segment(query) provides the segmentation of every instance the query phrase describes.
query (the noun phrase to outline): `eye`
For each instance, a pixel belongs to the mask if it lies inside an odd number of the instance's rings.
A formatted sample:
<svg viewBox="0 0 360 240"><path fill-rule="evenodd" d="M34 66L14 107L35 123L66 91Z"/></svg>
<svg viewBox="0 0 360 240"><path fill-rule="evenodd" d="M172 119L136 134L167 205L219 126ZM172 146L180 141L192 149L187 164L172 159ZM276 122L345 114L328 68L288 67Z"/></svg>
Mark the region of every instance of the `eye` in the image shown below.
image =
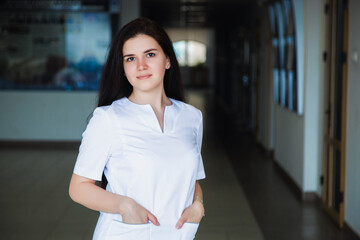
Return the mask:
<svg viewBox="0 0 360 240"><path fill-rule="evenodd" d="M135 58L133 57L128 57L127 59L126 57L126 62L131 62L135 60Z"/></svg>
<svg viewBox="0 0 360 240"><path fill-rule="evenodd" d="M151 52L146 55L148 57L154 57L155 55L156 54Z"/></svg>

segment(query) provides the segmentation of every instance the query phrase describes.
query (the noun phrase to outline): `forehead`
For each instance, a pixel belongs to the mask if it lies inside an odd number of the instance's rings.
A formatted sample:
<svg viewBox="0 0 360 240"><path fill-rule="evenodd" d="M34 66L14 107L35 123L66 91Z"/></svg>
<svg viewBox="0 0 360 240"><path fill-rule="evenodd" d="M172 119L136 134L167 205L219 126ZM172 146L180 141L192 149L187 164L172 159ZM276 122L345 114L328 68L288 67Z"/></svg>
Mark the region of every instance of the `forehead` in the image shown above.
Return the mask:
<svg viewBox="0 0 360 240"><path fill-rule="evenodd" d="M155 39L150 36L143 34L139 34L134 37L129 39L126 41L125 42L123 46L123 52L124 56L126 54L145 51L149 49L153 49L162 50L161 46L158 43Z"/></svg>

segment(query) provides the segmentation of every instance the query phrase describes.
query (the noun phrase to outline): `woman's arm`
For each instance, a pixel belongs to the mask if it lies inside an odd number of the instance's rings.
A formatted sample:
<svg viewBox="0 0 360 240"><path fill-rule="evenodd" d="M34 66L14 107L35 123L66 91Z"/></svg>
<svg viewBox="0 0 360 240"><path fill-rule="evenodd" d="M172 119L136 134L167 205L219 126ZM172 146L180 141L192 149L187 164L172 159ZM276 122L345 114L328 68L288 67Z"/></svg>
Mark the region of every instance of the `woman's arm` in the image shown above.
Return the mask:
<svg viewBox="0 0 360 240"><path fill-rule="evenodd" d="M193 203L196 201L199 201L203 206L203 193L200 185L198 181L196 181L194 194Z"/></svg>
<svg viewBox="0 0 360 240"><path fill-rule="evenodd" d="M94 180L80 176L76 174L73 174L70 182L69 193L72 200L84 206L93 210L111 213L117 213L122 215L124 222L129 223L145 223L149 220L156 225L160 225L159 224L155 216L138 204L132 199L125 196L118 195L107 191L96 185Z"/></svg>
<svg viewBox="0 0 360 240"><path fill-rule="evenodd" d="M203 203L203 195L201 187L198 181L196 181L194 194L193 203L191 206L185 209L182 215L178 221L176 225L176 228L180 229L183 225L185 222L198 223L200 222L202 218L205 214L205 211Z"/></svg>

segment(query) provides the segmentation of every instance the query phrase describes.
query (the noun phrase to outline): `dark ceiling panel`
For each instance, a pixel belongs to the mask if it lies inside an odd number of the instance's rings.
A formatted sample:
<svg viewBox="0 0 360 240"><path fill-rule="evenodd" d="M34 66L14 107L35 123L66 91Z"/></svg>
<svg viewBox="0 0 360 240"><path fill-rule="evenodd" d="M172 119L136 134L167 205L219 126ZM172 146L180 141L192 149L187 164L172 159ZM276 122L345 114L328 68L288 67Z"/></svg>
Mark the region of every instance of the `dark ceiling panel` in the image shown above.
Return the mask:
<svg viewBox="0 0 360 240"><path fill-rule="evenodd" d="M210 27L222 24L226 24L226 22L241 21L246 20L251 12L253 6L257 2L254 0L142 0L142 16L151 18L160 23L161 25L169 27Z"/></svg>

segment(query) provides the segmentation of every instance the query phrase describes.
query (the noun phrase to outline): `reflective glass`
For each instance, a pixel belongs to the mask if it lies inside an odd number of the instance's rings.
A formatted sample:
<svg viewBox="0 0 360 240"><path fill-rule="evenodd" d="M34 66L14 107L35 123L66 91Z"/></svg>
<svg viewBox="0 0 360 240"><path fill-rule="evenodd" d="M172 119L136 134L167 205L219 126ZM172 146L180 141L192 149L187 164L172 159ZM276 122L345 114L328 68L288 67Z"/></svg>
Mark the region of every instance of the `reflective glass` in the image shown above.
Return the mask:
<svg viewBox="0 0 360 240"><path fill-rule="evenodd" d="M293 73L291 69L289 72L288 70L288 79L287 77L289 85L288 87L289 89L288 102L288 108L291 110L293 110Z"/></svg>
<svg viewBox="0 0 360 240"><path fill-rule="evenodd" d="M274 88L274 98L275 102L278 102L279 100L279 73L278 69L274 68L273 70L273 74Z"/></svg>
<svg viewBox="0 0 360 240"><path fill-rule="evenodd" d="M111 36L111 30L109 14L105 12L69 12L65 13L55 12L34 12L22 13L2 13L0 27L0 89L54 89L77 90L97 90L100 77L101 71L104 63Z"/></svg>

